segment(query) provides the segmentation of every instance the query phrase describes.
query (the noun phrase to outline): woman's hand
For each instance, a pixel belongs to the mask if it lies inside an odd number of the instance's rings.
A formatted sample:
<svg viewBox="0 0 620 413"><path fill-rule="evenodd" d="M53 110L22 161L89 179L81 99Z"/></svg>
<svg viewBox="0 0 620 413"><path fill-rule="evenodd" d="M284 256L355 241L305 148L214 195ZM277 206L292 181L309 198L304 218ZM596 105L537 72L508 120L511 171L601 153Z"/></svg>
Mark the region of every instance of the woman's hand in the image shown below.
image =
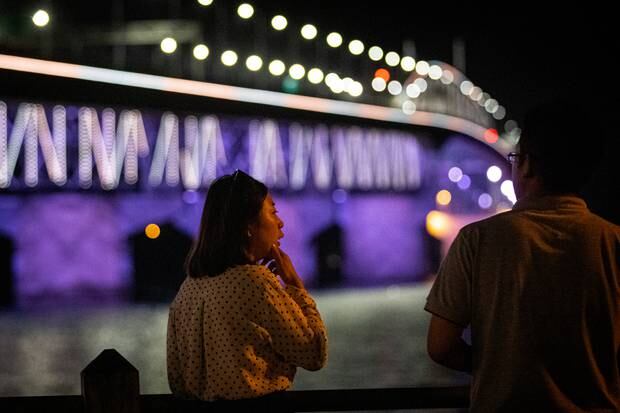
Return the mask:
<svg viewBox="0 0 620 413"><path fill-rule="evenodd" d="M267 266L273 273L279 276L286 285L302 289L305 288L301 279L298 275L288 255L278 246L274 244L266 258L269 262Z"/></svg>

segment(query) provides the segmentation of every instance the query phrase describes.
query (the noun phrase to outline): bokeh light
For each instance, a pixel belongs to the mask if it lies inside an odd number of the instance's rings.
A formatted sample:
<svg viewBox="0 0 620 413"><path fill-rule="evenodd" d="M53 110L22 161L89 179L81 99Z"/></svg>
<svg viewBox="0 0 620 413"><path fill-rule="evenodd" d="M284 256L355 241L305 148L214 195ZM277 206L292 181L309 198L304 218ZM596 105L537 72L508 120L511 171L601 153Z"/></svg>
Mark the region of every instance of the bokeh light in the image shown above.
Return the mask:
<svg viewBox="0 0 620 413"><path fill-rule="evenodd" d="M157 224L151 223L146 226L145 231L146 236L151 239L155 239L158 238L161 232L160 228Z"/></svg>
<svg viewBox="0 0 620 413"><path fill-rule="evenodd" d="M458 167L454 166L449 169L448 173L448 177L451 182L457 183L462 179L463 175L463 174L462 170Z"/></svg>
<svg viewBox="0 0 620 413"><path fill-rule="evenodd" d="M428 233L435 238L442 239L450 233L452 224L450 217L446 214L436 210L432 210L427 214L426 219L426 228Z"/></svg>
<svg viewBox="0 0 620 413"><path fill-rule="evenodd" d="M253 6L247 3L244 3L238 6L237 12L240 17L244 19L248 19L252 17L254 13L254 9Z"/></svg>
<svg viewBox="0 0 620 413"><path fill-rule="evenodd" d="M375 71L374 76L375 78L378 77L382 78L385 82L388 82L390 79L390 75L389 71L383 68L380 68Z"/></svg>
<svg viewBox="0 0 620 413"><path fill-rule="evenodd" d="M32 19L33 23L38 27L42 27L46 26L49 23L50 19L50 17L46 10L39 9L33 14Z"/></svg>
<svg viewBox="0 0 620 413"><path fill-rule="evenodd" d="M493 200L490 194L486 193L482 193L478 198L478 203L479 207L483 209L487 209L491 207Z"/></svg>
<svg viewBox="0 0 620 413"><path fill-rule="evenodd" d="M497 182L501 179L502 175L502 170L497 166L495 165L491 165L487 170L486 175L489 181L493 182Z"/></svg>
<svg viewBox="0 0 620 413"><path fill-rule="evenodd" d="M204 60L208 57L209 53L209 49L206 45L202 44L197 44L193 49L193 56L198 60Z"/></svg>
<svg viewBox="0 0 620 413"><path fill-rule="evenodd" d="M471 184L471 179L468 175L464 174L461 179L457 182L457 186L462 190L466 190L470 188Z"/></svg>
<svg viewBox="0 0 620 413"><path fill-rule="evenodd" d="M447 190L443 189L443 190L438 191L435 198L438 205L446 206L449 205L452 199L452 197L451 193Z"/></svg>
<svg viewBox="0 0 620 413"><path fill-rule="evenodd" d="M352 40L349 44L349 51L354 55L360 55L364 50L364 44L359 40Z"/></svg>
<svg viewBox="0 0 620 413"><path fill-rule="evenodd" d="M326 38L326 42L330 47L335 48L339 47L343 42L343 38L342 37L339 33L335 32L330 32Z"/></svg>
<svg viewBox="0 0 620 413"><path fill-rule="evenodd" d="M221 61L224 65L228 66L232 66L236 64L238 59L238 58L237 54L233 51L231 50L227 50L222 53L221 57Z"/></svg>
<svg viewBox="0 0 620 413"><path fill-rule="evenodd" d="M301 28L300 32L303 38L308 40L312 40L313 39L317 36L318 32L317 28L314 25L310 24L306 24Z"/></svg>
<svg viewBox="0 0 620 413"><path fill-rule="evenodd" d="M275 76L279 76L283 74L284 73L286 69L285 64L280 60L276 59L272 61L271 61L269 65L268 69L271 74Z"/></svg>
<svg viewBox="0 0 620 413"><path fill-rule="evenodd" d="M271 23L272 27L276 30L280 31L285 29L287 26L288 22L286 18L281 15L277 15L272 18Z"/></svg>
<svg viewBox="0 0 620 413"><path fill-rule="evenodd" d="M161 49L164 53L169 54L174 53L174 52L177 48L177 43L175 39L170 37L166 37L161 41L160 46Z"/></svg>

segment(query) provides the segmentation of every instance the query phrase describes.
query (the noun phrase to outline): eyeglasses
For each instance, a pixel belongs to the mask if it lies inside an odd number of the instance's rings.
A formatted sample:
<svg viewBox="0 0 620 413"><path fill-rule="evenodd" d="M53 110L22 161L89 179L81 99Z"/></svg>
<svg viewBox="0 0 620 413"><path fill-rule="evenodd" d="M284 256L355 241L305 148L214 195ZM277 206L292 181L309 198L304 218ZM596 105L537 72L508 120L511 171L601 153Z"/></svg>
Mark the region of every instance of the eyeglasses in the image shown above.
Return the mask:
<svg viewBox="0 0 620 413"><path fill-rule="evenodd" d="M507 154L507 160L511 163L515 163L520 156L521 158L522 154L520 153L515 152L511 152Z"/></svg>

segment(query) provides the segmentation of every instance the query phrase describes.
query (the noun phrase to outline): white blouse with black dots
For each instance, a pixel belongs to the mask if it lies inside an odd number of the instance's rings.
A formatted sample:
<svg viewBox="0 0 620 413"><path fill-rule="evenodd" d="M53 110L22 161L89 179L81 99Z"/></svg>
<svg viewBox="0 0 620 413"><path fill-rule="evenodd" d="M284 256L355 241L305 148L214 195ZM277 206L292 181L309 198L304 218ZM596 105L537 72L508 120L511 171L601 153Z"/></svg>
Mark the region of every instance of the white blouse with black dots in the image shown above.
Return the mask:
<svg viewBox="0 0 620 413"><path fill-rule="evenodd" d="M325 365L327 357L327 336L325 327L313 299L305 290L288 286L284 289L275 275L263 265L241 265L230 268L216 277L186 278L170 307L167 332L167 369L169 384L173 393L183 397L207 400L252 398L291 387L297 366L310 370L318 370Z"/></svg>

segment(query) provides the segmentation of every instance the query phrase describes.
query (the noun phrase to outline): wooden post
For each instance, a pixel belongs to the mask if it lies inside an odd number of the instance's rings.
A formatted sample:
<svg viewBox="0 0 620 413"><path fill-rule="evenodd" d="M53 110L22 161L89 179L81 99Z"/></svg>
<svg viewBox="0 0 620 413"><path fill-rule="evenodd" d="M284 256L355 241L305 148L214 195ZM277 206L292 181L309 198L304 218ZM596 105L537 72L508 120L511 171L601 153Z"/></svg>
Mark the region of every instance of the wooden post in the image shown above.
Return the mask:
<svg viewBox="0 0 620 413"><path fill-rule="evenodd" d="M85 413L140 413L140 395L138 370L114 349L105 349L81 371L81 387Z"/></svg>

